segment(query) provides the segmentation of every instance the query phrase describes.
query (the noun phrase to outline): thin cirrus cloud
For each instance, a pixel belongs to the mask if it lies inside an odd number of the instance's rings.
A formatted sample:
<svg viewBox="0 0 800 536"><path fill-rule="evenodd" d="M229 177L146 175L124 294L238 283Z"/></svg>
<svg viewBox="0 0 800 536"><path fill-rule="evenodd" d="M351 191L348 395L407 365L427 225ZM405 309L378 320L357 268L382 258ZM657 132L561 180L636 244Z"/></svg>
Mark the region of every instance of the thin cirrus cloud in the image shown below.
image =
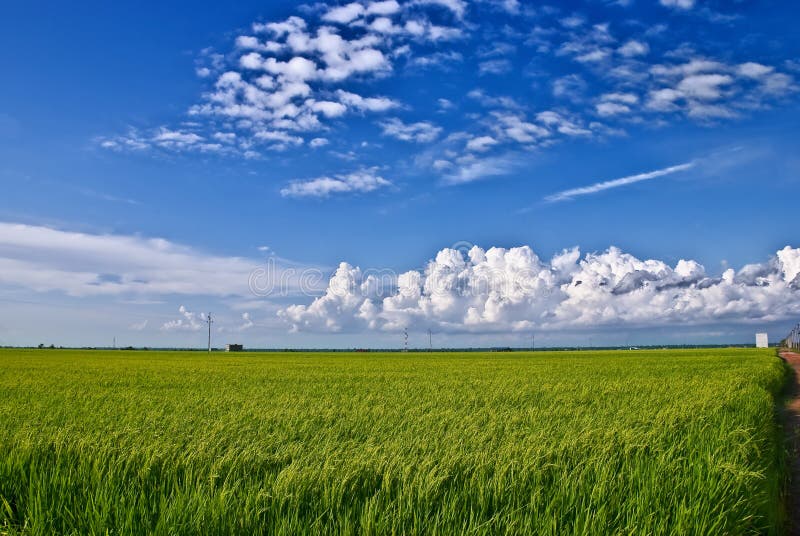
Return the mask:
<svg viewBox="0 0 800 536"><path fill-rule="evenodd" d="M598 182L587 186L574 188L565 190L546 196L543 201L550 203L554 203L571 200L577 197L591 195L611 189L618 188L644 181L652 180L665 176L689 170L695 167L697 162L693 161L656 170L606 181Z"/></svg>

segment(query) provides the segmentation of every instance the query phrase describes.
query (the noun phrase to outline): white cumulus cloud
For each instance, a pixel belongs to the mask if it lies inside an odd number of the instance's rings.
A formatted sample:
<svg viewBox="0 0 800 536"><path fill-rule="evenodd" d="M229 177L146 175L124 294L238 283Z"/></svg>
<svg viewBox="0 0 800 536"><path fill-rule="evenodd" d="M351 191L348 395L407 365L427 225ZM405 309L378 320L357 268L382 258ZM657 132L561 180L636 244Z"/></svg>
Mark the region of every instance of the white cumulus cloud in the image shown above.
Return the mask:
<svg viewBox="0 0 800 536"><path fill-rule="evenodd" d="M708 275L702 265L692 260L680 260L673 266L658 260L642 260L613 247L601 253L588 253L581 258L578 248L567 249L547 261L542 259L529 247L483 249L476 246L468 250L443 249L420 271L410 271L397 276L391 285L383 285L373 272L342 263L333 275L325 294L308 305L298 304L281 309L278 313L292 331L355 332L368 330L395 331L405 328L434 329L441 332L509 332L536 329L560 330L606 326L634 327L700 324L765 322L788 318L800 313L800 249L787 247L765 263L745 266L739 272L729 268L720 276Z"/></svg>
<svg viewBox="0 0 800 536"><path fill-rule="evenodd" d="M365 10L363 5L357 2L353 2L346 5L329 9L322 17L325 21L343 24L349 23L363 14Z"/></svg>
<svg viewBox="0 0 800 536"><path fill-rule="evenodd" d="M490 136L479 136L481 137L476 137L469 140L466 145L467 150L479 152L483 152L488 150L499 142Z"/></svg>
<svg viewBox="0 0 800 536"><path fill-rule="evenodd" d="M201 313L195 313L188 310L185 306L181 305L179 308L179 312L181 316L177 319L163 323L160 329L163 331L173 331L177 330L198 331L203 328L206 320L205 314Z"/></svg>

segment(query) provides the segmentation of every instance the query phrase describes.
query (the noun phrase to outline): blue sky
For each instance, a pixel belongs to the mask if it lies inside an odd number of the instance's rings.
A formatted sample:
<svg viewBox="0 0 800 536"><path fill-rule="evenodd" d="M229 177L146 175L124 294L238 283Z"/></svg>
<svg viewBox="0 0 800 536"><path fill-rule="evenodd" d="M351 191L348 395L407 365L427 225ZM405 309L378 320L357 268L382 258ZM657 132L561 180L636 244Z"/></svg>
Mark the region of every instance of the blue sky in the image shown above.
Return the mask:
<svg viewBox="0 0 800 536"><path fill-rule="evenodd" d="M609 343L646 342L656 328L659 341L711 342L748 339L758 325L778 336L798 316L792 297L796 250L777 258L777 251L798 245L796 228L785 215L797 212L800 39L793 27L796 8L789 2L648 0L541 3L493 0L389 1L298 5L273 2L222 4L189 2L118 4L85 2L78 6L44 3L11 5L0 23L0 65L6 75L0 89L0 221L1 299L0 343L101 344L112 333L129 344L202 345L199 311L215 311L219 337L261 346L395 345L404 326L418 334L432 328L451 344L516 343L535 330L554 343L567 343L576 330ZM408 278L393 276L384 293L320 299L340 261L352 286L364 287L366 270L420 273L418 300L401 293ZM264 296L249 291L247 275L269 260L279 273L296 268L322 274L309 289ZM462 294L485 266L507 271L513 257L547 289ZM437 253L456 244L467 264L448 265L457 283L441 303L424 283L441 269ZM594 295L571 295L579 269L596 273L597 262L609 268ZM656 301L661 289L676 286L679 260L694 260L704 269L679 281L686 294ZM575 268L559 272L550 259L577 245ZM637 303L659 303L659 314L634 318L624 312ZM624 299L602 291L648 273ZM501 252L502 262L467 254L466 243ZM759 283L742 272L753 262L767 266ZM736 269L734 289L716 289L728 268ZM768 297L751 290L765 287L765 277L775 279Z"/></svg>

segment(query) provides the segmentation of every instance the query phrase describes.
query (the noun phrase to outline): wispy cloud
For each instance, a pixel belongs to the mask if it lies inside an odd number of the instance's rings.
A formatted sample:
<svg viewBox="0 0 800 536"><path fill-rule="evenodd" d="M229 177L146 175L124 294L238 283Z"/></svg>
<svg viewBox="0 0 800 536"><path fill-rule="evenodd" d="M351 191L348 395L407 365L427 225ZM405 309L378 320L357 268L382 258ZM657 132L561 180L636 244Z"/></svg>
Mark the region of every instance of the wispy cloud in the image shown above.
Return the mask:
<svg viewBox="0 0 800 536"><path fill-rule="evenodd" d="M375 167L332 177L326 176L304 181L294 181L281 189L281 196L286 197L302 198L306 197L325 198L333 194L356 193L366 193L382 188L392 186L391 182L378 175Z"/></svg>
<svg viewBox="0 0 800 536"><path fill-rule="evenodd" d="M428 121L424 121L407 124L396 118L392 118L380 123L384 135L393 137L399 140L406 141L412 141L420 143L425 143L430 142L436 139L442 130L442 128Z"/></svg>
<svg viewBox="0 0 800 536"><path fill-rule="evenodd" d="M513 172L520 163L514 155L503 155L484 158L477 158L473 156L463 158L454 165L455 169L448 174L443 179L443 184L449 186L464 184L490 177L506 175Z"/></svg>
<svg viewBox="0 0 800 536"><path fill-rule="evenodd" d="M133 331L143 331L148 325L149 321L150 320L146 319L142 321L134 323L129 326L129 329Z"/></svg>
<svg viewBox="0 0 800 536"><path fill-rule="evenodd" d="M262 260L251 258L214 255L159 238L148 238L137 235L92 234L14 223L0 222L0 287L28 289L37 292L60 292L73 297L100 296L117 296L125 298L147 298L178 295L207 296L253 296L253 274L264 269ZM275 271L268 274L278 278L301 265L275 257ZM300 288L298 278L293 276L288 279L287 292Z"/></svg>
<svg viewBox="0 0 800 536"><path fill-rule="evenodd" d="M696 166L697 160L657 170L606 181L598 182L588 186L575 188L561 191L545 197L544 200L549 203L553 203L570 200L576 197L595 194L599 192L661 177L688 170Z"/></svg>
<svg viewBox="0 0 800 536"><path fill-rule="evenodd" d="M686 10L691 9L695 5L695 0L660 0L660 4L663 6Z"/></svg>
<svg viewBox="0 0 800 536"><path fill-rule="evenodd" d="M128 198L115 196L107 193L99 192L89 189L84 189L80 192L87 196L111 202L128 204L131 205L140 205L140 202L136 200Z"/></svg>

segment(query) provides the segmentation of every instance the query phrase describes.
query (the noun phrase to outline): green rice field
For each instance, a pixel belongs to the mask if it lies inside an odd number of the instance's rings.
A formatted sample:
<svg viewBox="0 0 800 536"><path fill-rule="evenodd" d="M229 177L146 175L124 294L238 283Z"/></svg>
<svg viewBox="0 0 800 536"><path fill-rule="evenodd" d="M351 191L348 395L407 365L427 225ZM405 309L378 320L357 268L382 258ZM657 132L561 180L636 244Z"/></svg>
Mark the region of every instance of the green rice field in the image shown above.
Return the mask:
<svg viewBox="0 0 800 536"><path fill-rule="evenodd" d="M573 352L457 353L244 353L0 350L0 534L772 534L781 532L784 446L776 412L787 371L773 350L717 349Z"/></svg>

